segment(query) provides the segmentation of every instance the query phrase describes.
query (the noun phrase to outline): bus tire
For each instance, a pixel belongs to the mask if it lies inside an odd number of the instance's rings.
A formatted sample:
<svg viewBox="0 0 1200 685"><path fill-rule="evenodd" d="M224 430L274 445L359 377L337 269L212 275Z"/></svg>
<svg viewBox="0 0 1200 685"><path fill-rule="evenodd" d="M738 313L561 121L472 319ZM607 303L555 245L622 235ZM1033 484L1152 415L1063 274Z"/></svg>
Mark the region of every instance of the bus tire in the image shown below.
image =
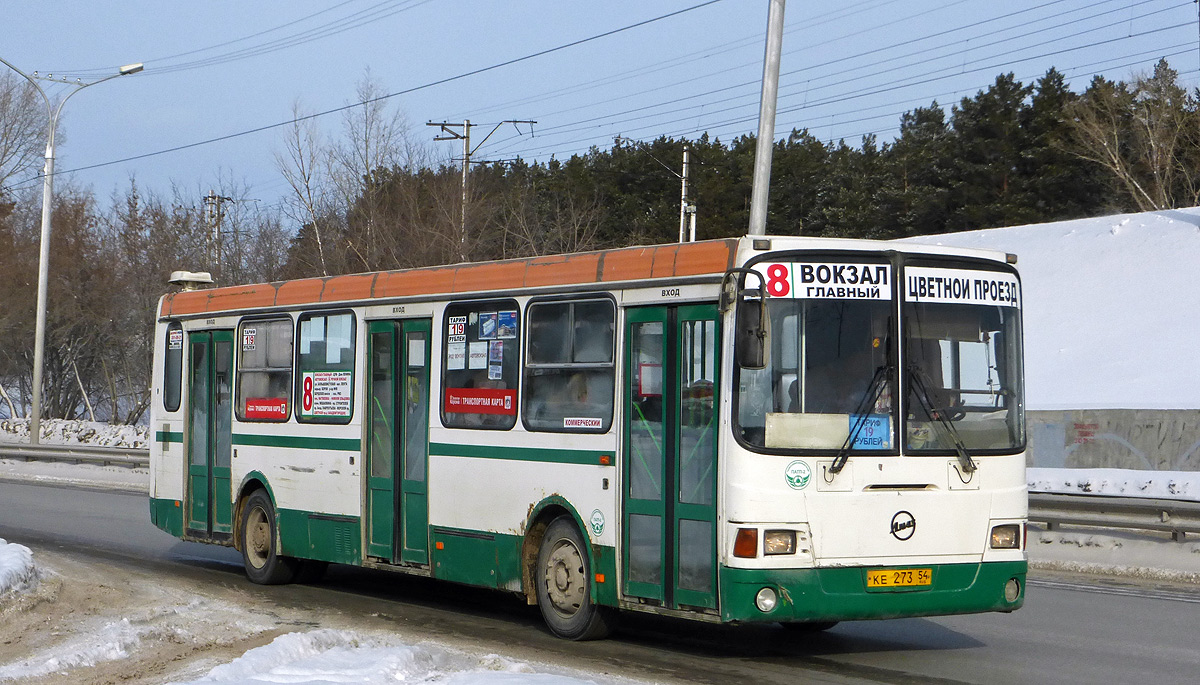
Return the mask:
<svg viewBox="0 0 1200 685"><path fill-rule="evenodd" d="M613 613L610 608L598 606L591 601L592 577L586 543L573 521L565 516L550 522L540 545L534 577L536 583L538 606L549 629L558 637L573 640L590 640L604 638L611 632Z"/></svg>
<svg viewBox="0 0 1200 685"><path fill-rule="evenodd" d="M255 491L249 496L243 509L241 548L246 575L253 583L269 585L290 583L294 578L299 564L295 559L279 556L276 541L278 537L274 507L267 493L261 489Z"/></svg>

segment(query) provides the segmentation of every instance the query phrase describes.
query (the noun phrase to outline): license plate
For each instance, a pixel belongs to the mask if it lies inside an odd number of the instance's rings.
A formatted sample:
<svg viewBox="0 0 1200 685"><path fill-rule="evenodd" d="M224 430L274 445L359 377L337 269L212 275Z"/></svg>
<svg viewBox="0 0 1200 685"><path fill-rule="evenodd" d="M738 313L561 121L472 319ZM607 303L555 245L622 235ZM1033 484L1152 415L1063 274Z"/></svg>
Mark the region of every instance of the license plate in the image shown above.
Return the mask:
<svg viewBox="0 0 1200 685"><path fill-rule="evenodd" d="M867 571L867 588L873 588L927 586L932 584L932 573L930 568L916 568L914 569L895 569Z"/></svg>

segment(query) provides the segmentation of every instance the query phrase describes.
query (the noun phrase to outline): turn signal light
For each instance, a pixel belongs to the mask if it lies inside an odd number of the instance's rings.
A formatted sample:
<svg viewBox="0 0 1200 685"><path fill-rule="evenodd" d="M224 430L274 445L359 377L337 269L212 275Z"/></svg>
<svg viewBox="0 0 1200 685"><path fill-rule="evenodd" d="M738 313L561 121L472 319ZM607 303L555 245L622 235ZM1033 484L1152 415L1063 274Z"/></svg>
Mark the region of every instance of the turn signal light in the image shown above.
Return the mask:
<svg viewBox="0 0 1200 685"><path fill-rule="evenodd" d="M734 556L741 558L756 558L758 547L758 530L754 528L739 528L735 539L734 550Z"/></svg>

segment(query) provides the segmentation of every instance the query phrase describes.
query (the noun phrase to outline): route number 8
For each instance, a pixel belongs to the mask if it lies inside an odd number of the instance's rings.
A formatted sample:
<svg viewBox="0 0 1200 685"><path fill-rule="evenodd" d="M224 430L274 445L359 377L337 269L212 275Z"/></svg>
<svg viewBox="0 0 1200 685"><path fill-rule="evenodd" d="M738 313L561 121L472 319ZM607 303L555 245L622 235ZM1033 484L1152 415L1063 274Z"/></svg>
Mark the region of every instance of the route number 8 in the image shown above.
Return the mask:
<svg viewBox="0 0 1200 685"><path fill-rule="evenodd" d="M787 297L790 292L790 275L789 268L783 264L772 264L767 267L767 280L766 287L768 295L772 297Z"/></svg>
<svg viewBox="0 0 1200 685"><path fill-rule="evenodd" d="M311 376L305 376L303 380L303 385L302 406L306 412L311 411L313 404L313 380Z"/></svg>

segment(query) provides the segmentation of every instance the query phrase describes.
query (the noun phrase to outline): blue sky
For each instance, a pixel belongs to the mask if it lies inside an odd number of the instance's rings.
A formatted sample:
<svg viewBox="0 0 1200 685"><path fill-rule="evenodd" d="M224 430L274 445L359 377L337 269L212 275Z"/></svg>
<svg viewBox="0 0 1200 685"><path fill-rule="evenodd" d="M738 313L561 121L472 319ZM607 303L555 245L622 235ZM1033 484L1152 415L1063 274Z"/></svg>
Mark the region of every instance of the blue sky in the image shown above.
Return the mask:
<svg viewBox="0 0 1200 685"><path fill-rule="evenodd" d="M173 183L188 191L205 191L222 177L250 186L249 196L273 203L286 189L272 156L283 147L280 128L125 162L111 162L285 122L296 100L311 112L348 105L367 69L385 93L407 92L390 99L433 153L448 160L462 151L456 142L434 142L427 120L484 123L475 136L504 119L537 119L532 133L503 126L479 152L480 158L544 160L609 147L615 135L648 140L661 135L695 138L705 131L723 140L755 131L768 0L673 0L590 3L543 0L387 0L166 3L131 0L120 2L7 3L0 55L24 70L96 78L130 62L145 62L147 70L84 90L66 105L58 169L75 171L71 178L104 198L136 177L140 185L165 193ZM900 113L935 100L946 106L991 84L999 73L1010 71L1027 83L1056 65L1079 91L1097 73L1124 79L1166 56L1190 87L1196 85L1200 52L1196 5L1189 0L852 0L837 4L788 2L777 134L804 127L820 138L857 144L867 132L886 140L896 134ZM676 15L439 85L425 86L672 13ZM320 119L322 128L335 133L341 121L336 113Z"/></svg>

